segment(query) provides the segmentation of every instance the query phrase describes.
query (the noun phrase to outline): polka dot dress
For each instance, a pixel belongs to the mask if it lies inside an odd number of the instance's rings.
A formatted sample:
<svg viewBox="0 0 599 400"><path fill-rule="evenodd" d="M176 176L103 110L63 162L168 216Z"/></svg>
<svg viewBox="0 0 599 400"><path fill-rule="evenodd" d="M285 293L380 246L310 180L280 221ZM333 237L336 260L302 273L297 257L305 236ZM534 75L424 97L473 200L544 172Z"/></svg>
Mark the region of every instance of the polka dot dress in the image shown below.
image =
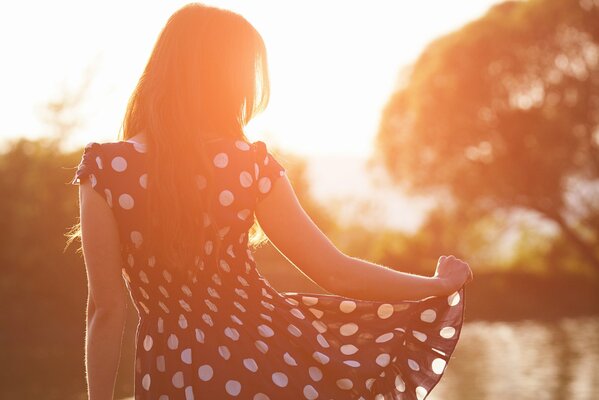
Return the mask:
<svg viewBox="0 0 599 400"><path fill-rule="evenodd" d="M86 177L111 208L118 223L123 260L122 275L140 317L137 329L134 392L136 400L221 399L231 398L256 400L295 399L424 399L439 381L458 341L464 317L464 289L446 297L432 297L419 301L386 302L358 300L336 295L277 292L260 273L248 245L248 231L252 224L255 205L268 195L277 179L285 174L285 169L273 156L262 141L250 143L232 139L217 139L206 144L215 172L217 189L214 193L220 208L213 216L204 215L204 226L216 221L223 244L221 254L216 254L214 244L207 240L202 253L195 256L195 272L184 278L169 271L144 246L144 196L148 183L145 145L130 141L87 144L72 183L77 184ZM197 183L201 191L206 188L206 178L198 174Z"/></svg>

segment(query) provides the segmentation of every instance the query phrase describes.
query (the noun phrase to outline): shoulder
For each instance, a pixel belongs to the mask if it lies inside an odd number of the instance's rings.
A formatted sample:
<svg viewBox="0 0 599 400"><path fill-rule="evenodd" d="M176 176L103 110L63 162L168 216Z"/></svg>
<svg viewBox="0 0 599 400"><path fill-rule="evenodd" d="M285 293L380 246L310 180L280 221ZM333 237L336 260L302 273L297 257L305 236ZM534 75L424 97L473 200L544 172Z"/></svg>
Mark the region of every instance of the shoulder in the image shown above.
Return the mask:
<svg viewBox="0 0 599 400"><path fill-rule="evenodd" d="M137 154L146 153L147 149L146 145L142 143L123 141L115 141L101 142L94 141L87 143L85 147L86 151L90 152L99 157L108 161L110 161L114 158L119 156L127 159L132 157Z"/></svg>

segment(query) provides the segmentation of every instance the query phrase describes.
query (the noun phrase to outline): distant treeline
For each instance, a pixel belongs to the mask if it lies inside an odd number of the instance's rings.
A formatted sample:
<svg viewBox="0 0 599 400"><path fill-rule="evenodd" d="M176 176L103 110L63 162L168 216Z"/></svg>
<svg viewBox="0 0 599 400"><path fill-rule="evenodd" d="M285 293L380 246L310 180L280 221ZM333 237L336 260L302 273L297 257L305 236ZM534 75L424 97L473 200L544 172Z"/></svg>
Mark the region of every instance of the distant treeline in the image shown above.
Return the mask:
<svg viewBox="0 0 599 400"><path fill-rule="evenodd" d="M9 144L0 156L0 225L2 236L0 243L0 304L4 305L0 317L0 357L5 367L0 375L0 398L80 399L85 390L84 361L85 316L87 290L85 268L81 255L75 252L79 242L64 250L67 230L76 222L78 214L77 187L68 184L81 157L83 148L72 152L62 152L59 141L47 139L35 140L20 139ZM467 320L484 319L552 318L597 313L599 287L592 268L582 268L572 271L549 268L542 273L525 272L516 265L504 272L485 272L485 265L476 265L476 278L467 291ZM469 259L462 242L469 236L461 230L464 226L434 214L414 236L398 232L372 232L356 227L342 227L336 223L333 212L316 202L309 194L309 186L305 179L305 166L299 159L287 164L289 174L302 203L318 225L347 253L387 265L404 266L410 272L431 274L439 254L453 254ZM256 256L262 273L281 291L309 292L321 290L290 265L268 244L257 250ZM131 306L128 326L123 343L122 362L118 380L117 396L132 395L134 337L137 321L135 310Z"/></svg>

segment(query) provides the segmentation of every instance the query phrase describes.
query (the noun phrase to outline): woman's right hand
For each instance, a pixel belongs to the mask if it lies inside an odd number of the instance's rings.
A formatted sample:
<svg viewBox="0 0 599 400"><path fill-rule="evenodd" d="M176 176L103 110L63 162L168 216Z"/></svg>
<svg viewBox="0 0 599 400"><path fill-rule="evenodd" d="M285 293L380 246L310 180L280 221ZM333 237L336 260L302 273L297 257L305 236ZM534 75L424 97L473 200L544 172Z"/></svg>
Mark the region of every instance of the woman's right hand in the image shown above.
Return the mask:
<svg viewBox="0 0 599 400"><path fill-rule="evenodd" d="M443 295L449 295L456 292L464 285L472 281L473 277L472 271L467 263L451 255L449 256L441 256L438 261L434 277L438 278L441 283Z"/></svg>

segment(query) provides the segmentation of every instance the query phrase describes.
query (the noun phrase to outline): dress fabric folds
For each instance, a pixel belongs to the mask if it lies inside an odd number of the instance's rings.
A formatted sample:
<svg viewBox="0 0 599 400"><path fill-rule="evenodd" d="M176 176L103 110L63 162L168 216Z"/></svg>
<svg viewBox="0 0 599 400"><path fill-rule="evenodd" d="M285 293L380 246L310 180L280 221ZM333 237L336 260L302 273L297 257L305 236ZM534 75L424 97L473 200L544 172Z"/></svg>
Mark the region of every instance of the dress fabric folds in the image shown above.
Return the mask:
<svg viewBox="0 0 599 400"><path fill-rule="evenodd" d="M425 399L441 378L458 342L464 318L464 288L449 296L432 297L419 301L388 302L360 300L329 294L278 292L261 274L248 245L248 231L253 224L255 205L267 197L277 180L286 175L286 170L261 141L252 142L225 138L204 143L213 169L215 213L204 216L204 227L216 224L222 243L219 255L213 240L208 240L195 257L194 265L187 274L178 274L164 267L145 245L144 238L147 227L144 214L148 181L146 166L146 144L128 141L87 144L71 184L81 184L86 178L114 212L120 234L123 278L139 317L136 335L134 398L138 400L243 399L257 400L302 399ZM196 182L200 191L207 189L207 178L198 173Z"/></svg>

